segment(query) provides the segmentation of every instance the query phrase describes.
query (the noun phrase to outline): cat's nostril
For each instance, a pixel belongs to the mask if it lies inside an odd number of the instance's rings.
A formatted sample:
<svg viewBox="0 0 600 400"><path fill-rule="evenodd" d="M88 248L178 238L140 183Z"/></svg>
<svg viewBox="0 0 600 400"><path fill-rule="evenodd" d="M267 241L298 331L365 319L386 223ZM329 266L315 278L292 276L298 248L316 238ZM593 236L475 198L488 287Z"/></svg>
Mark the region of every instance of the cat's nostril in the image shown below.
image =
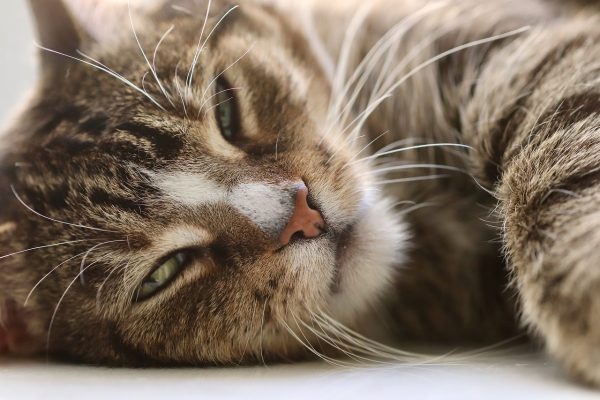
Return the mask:
<svg viewBox="0 0 600 400"><path fill-rule="evenodd" d="M280 244L284 246L298 239L303 239L315 238L321 235L325 230L325 222L320 212L310 207L308 203L308 188L302 185L296 194L294 211L286 226L280 235L279 240Z"/></svg>

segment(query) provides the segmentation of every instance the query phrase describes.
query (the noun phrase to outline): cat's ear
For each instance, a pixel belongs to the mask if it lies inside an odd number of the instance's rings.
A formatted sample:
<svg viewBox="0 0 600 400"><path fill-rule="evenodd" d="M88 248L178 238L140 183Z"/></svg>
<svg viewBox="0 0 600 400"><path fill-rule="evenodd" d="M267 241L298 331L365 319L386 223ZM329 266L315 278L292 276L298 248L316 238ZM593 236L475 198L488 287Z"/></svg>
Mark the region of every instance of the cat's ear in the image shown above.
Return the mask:
<svg viewBox="0 0 600 400"><path fill-rule="evenodd" d="M50 50L70 56L76 56L78 50L81 46L82 42L88 39L84 29L75 20L65 4L62 0L28 0L34 19L39 45L43 47L41 53L44 70L61 64L65 60L56 54L47 50Z"/></svg>
<svg viewBox="0 0 600 400"><path fill-rule="evenodd" d="M126 3L109 0L28 0L34 19L39 45L45 48L41 50L43 67L47 68L60 67L69 58L61 57L58 53L73 57L80 57L77 51L92 43L103 42L115 35L114 24L115 14L122 18L124 10L126 13Z"/></svg>
<svg viewBox="0 0 600 400"><path fill-rule="evenodd" d="M0 357L4 354L31 355L40 351L30 332L31 328L27 322L28 317L24 307L20 307L13 301L0 297Z"/></svg>

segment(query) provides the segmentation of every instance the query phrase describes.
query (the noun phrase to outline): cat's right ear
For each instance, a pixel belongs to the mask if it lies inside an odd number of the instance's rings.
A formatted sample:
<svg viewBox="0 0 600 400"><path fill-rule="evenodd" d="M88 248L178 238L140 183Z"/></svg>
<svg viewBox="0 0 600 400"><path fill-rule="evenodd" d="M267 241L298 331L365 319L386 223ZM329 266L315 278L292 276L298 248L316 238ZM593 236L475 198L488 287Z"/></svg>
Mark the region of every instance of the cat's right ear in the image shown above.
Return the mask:
<svg viewBox="0 0 600 400"><path fill-rule="evenodd" d="M81 48L82 43L87 40L91 40L89 36L72 15L66 5L62 0L28 0L34 19L37 35L38 44L42 47L41 51L42 71L47 72L51 72L62 67L69 58L56 53L61 53L67 56L78 57L77 50Z"/></svg>
<svg viewBox="0 0 600 400"><path fill-rule="evenodd" d="M100 43L107 44L119 37L118 23L123 24L123 19L127 14L129 9L128 2L121 0L27 0L32 12L37 33L38 44L42 47L41 51L42 71L51 75L55 72L64 72L65 66L69 61L69 57L82 58L77 50L85 51L89 46ZM133 9L138 9L134 5Z"/></svg>

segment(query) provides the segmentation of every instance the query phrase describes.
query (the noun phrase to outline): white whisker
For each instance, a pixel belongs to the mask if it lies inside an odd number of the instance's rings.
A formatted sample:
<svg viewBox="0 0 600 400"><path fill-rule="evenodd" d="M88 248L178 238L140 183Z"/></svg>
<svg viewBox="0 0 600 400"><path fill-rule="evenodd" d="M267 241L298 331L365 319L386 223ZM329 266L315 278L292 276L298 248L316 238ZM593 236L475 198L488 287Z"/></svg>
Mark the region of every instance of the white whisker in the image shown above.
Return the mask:
<svg viewBox="0 0 600 400"><path fill-rule="evenodd" d="M98 310L100 301L102 291L103 291L105 285L110 278L116 271L120 270L122 269L118 266L114 267L113 267L109 273L103 281L99 287L96 294L96 307ZM127 269L130 264L129 260L126 265L125 265L123 269Z"/></svg>
<svg viewBox="0 0 600 400"><path fill-rule="evenodd" d="M384 132L371 141L358 151L354 156L350 158L344 167L349 163L351 162L363 152L366 150L376 142L382 137L389 133L390 132L389 130ZM331 155L327 162L328 164L334 156L341 150L339 149L338 149Z"/></svg>
<svg viewBox="0 0 600 400"><path fill-rule="evenodd" d="M76 224L70 223L52 218L44 215L36 211L27 205L20 197L16 191L14 185L10 185L13 194L18 201L28 210L34 214L42 218L53 222L58 223L69 226L97 231L103 232L114 233L118 233L115 231L109 230L91 227L86 225Z"/></svg>
<svg viewBox="0 0 600 400"><path fill-rule="evenodd" d="M156 62L157 54L162 43L173 30L175 26L171 25L170 27L163 35L160 39L156 46L153 54L152 63L152 68L155 72L156 70Z"/></svg>
<svg viewBox="0 0 600 400"><path fill-rule="evenodd" d="M204 104L205 98L207 93L217 80L230 69L234 66L246 56L254 47L256 43L253 43L241 56L228 66L221 72L212 79L205 89L202 95L203 103L201 104ZM198 114L203 111L201 110L203 109L199 109Z"/></svg>
<svg viewBox="0 0 600 400"><path fill-rule="evenodd" d="M24 306L27 306L28 302L29 302L30 298L40 284L59 268L64 265L78 257L83 255L88 251L84 251L64 261L57 265L53 268L40 279L33 287L28 294L25 301L24 302Z"/></svg>
<svg viewBox="0 0 600 400"><path fill-rule="evenodd" d="M50 248L79 243L94 240L92 239L83 239L79 240L67 241L53 244L38 246L19 251L15 252L2 256L0 256L0 260L8 258L17 255L26 253L37 250Z"/></svg>
<svg viewBox="0 0 600 400"><path fill-rule="evenodd" d="M207 103L214 98L221 94L231 91L241 90L243 88L239 87L234 87L236 88L231 88L222 90L216 93L209 97L205 100L204 101L200 107L200 109L203 109L206 104Z"/></svg>
<svg viewBox="0 0 600 400"><path fill-rule="evenodd" d="M136 31L134 24L130 3L130 0L127 0L128 14L133 35L140 51L146 63L150 69L160 89L164 96L174 108L175 106L166 90L162 84L156 72L149 60L142 46Z"/></svg>
<svg viewBox="0 0 600 400"><path fill-rule="evenodd" d="M82 274L97 263L97 261L91 264L90 264L77 274L73 280L69 284L59 299L51 317L48 330L46 341L46 349L48 355L50 348L50 343L52 327L60 306L67 294L70 289L75 283Z"/></svg>
<svg viewBox="0 0 600 400"><path fill-rule="evenodd" d="M195 60L194 67L195 69L195 63L196 65L199 58L199 57L203 50L215 31L226 18L226 17L240 6L236 5L231 8L222 16L209 33L203 43L199 51ZM192 75L191 77L189 86L191 87L192 82L193 78L193 69L192 71ZM204 94L203 97L204 99Z"/></svg>
<svg viewBox="0 0 600 400"><path fill-rule="evenodd" d="M379 181L375 185L385 185L403 183L418 182L423 181L436 180L450 177L449 175L441 174L436 174L434 175L430 175L414 177L394 179Z"/></svg>
<svg viewBox="0 0 600 400"><path fill-rule="evenodd" d="M341 94L337 96L336 102L330 111L338 116L335 121L329 120L329 126L326 132L330 132L334 125L338 123L341 119L345 120L345 116L351 109L368 80L372 71L386 53L390 53L389 49L399 41L401 36L430 12L442 6L443 2L429 5L406 17L390 29L373 45L369 51L357 66L353 74L348 80ZM355 87L348 101L344 99L354 84ZM347 101L345 107L339 112L343 101Z"/></svg>
<svg viewBox="0 0 600 400"><path fill-rule="evenodd" d="M185 117L189 119L189 116L187 110L186 102L183 90L187 90L187 86L185 86L185 89L182 89L180 82L179 75L179 67L181 63L181 62L182 61L178 62L175 68L174 77L174 82L177 91L181 100L181 102L184 112Z"/></svg>
<svg viewBox="0 0 600 400"><path fill-rule="evenodd" d="M181 12L190 16L193 16L193 13L188 9L182 6L178 5L172 5L171 8L176 11Z"/></svg>
<svg viewBox="0 0 600 400"><path fill-rule="evenodd" d="M105 245L120 242L128 242L125 240L113 240L111 241L107 241L93 246L87 251L82 260L80 265L80 269L81 273L80 272L81 282L82 284L86 284L83 276L83 272L86 260L89 255L95 250Z"/></svg>
<svg viewBox="0 0 600 400"><path fill-rule="evenodd" d="M371 160L389 155L394 154L415 150L428 148L443 147L450 147L461 148L470 150L473 148L467 145L455 143L431 143L433 144L428 144L411 146L393 150L389 150L384 152L377 152L370 156L357 160L353 161L351 164L359 163Z"/></svg>
<svg viewBox="0 0 600 400"><path fill-rule="evenodd" d="M208 0L205 18L203 24L196 49L188 73L186 83L187 88L191 88L196 65L199 58L200 53L203 46L201 45L202 39L208 19L210 11L212 4L212 0Z"/></svg>
<svg viewBox="0 0 600 400"><path fill-rule="evenodd" d="M385 99L399 87L412 77L424 69L437 62L454 54L470 48L478 46L521 34L531 29L528 25L527 26L505 33L474 41L452 48L437 55L418 65L403 76L392 85L388 89L385 94L374 100L372 103L381 104L381 99Z"/></svg>
<svg viewBox="0 0 600 400"><path fill-rule="evenodd" d="M61 52L45 47L36 43L35 45L42 50L62 56L72 60L80 62L101 71L106 73L112 76L131 88L140 93L147 98L161 110L166 111L166 109L148 93L143 90L134 84L124 77L108 68L93 63ZM87 59L92 57L86 56Z"/></svg>
<svg viewBox="0 0 600 400"><path fill-rule="evenodd" d="M329 112L327 117L327 121L330 122L337 109L337 99L342 97L345 94L342 92L344 80L350 60L351 52L354 45L356 34L357 36L359 30L364 23L372 6L370 2L365 2L356 12L353 16L344 35L338 61L335 69L334 76L335 78L332 85L332 92L330 97Z"/></svg>

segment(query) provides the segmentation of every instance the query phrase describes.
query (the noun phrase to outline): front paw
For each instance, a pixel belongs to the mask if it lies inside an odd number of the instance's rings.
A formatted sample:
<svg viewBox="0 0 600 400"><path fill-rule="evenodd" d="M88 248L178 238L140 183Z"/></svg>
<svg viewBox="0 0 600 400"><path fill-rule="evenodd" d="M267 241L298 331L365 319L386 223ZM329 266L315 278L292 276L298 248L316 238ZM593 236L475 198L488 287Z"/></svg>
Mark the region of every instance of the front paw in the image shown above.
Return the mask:
<svg viewBox="0 0 600 400"><path fill-rule="evenodd" d="M525 322L543 339L550 353L562 363L573 377L580 381L600 387L600 266L598 262L600 249L600 214L590 213L574 218L572 214L564 210L562 214L554 213L555 217L551 223L541 212L539 221L548 221L544 231L538 229L535 236L529 236L530 240L522 241L518 247L514 242L512 248L516 251L512 254L515 276L519 289ZM591 201L585 205L581 204L575 209L581 211L591 207Z"/></svg>

